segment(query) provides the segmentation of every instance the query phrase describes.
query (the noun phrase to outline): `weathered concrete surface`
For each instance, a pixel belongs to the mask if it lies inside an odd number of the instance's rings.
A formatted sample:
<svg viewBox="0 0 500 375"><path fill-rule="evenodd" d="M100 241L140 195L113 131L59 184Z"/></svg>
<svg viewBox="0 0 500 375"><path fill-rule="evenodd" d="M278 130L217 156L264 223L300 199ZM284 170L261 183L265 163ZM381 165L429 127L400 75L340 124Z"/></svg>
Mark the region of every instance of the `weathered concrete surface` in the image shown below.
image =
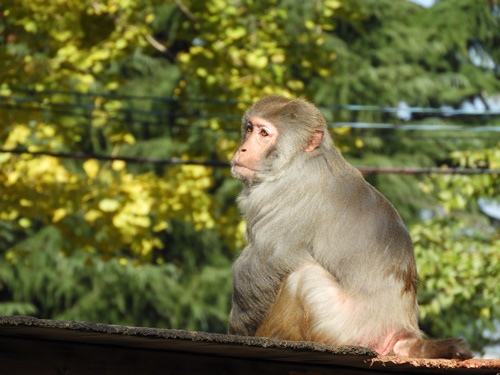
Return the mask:
<svg viewBox="0 0 500 375"><path fill-rule="evenodd" d="M134 374L138 373L151 374L277 374L367 374L371 373L474 374L500 374L500 360L470 360L464 361L408 359L393 357L378 357L374 350L358 347L335 347L316 343L287 341L177 330L116 326L96 323L83 323L43 320L30 317L0 317L0 373L31 374Z"/></svg>

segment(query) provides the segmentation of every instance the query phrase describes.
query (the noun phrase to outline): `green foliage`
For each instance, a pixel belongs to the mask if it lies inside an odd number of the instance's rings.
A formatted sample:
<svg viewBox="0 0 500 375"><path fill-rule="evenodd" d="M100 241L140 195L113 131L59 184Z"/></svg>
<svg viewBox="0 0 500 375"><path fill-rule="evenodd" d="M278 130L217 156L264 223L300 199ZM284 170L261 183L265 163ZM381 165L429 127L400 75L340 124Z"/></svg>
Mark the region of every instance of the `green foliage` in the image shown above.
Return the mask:
<svg viewBox="0 0 500 375"><path fill-rule="evenodd" d="M51 1L36 2L20 1L4 10L3 31L9 43L0 52L7 66L12 65L12 71L7 68L2 87L3 97L14 111L0 112L0 135L4 149L53 152L82 152L121 155L122 151L146 157L157 154L184 159L194 156L212 157L215 152L199 146L199 131L190 119L178 119L173 114L169 129L149 126L147 121L156 120L142 114L163 110L164 102L144 98L130 101L118 93L132 91L137 95L171 95L178 83L180 70L167 60L152 56L143 52L150 43L157 44L152 36L151 24L154 19L150 2L137 1L88 2L62 1L69 12L59 16ZM32 226L52 225L62 233L64 238L61 250L67 253L80 249L97 253L107 258L118 256L134 257L142 262L162 262L161 254L165 245L160 238L173 220L182 220L199 231L203 229L217 231L224 240L227 252L234 251L242 242L242 226L226 229L226 222L239 222L235 209L228 206L212 207L212 196L217 196L215 188L224 186L222 179L229 174L213 173L212 169L188 165L163 169L137 168L120 161L106 163L91 159L82 163L65 161L51 157L33 157L2 154L0 160L2 190L0 219L11 224L11 230L28 232ZM221 154L227 159L227 150L234 150L235 142L212 134ZM4 247L8 257L15 258L18 251L14 240ZM43 49L38 50L41 35L51 42ZM187 130L175 136L175 126L184 126ZM27 56L15 52L23 45ZM33 70L28 67L35 63L43 68ZM178 101L170 109L182 110ZM160 86L158 80L165 80Z"/></svg>
<svg viewBox="0 0 500 375"><path fill-rule="evenodd" d="M500 286L498 282L500 275L500 237L492 235L491 231L484 231L487 226L483 220L483 232L477 228L478 223L463 219L458 222L450 218L438 218L413 226L411 234L414 241L421 283L421 289L419 294L420 314L424 329L439 337L452 336L465 336L476 350L494 342L485 334L485 330L495 331L495 318L500 316Z"/></svg>
<svg viewBox="0 0 500 375"><path fill-rule="evenodd" d="M330 32L334 27L330 19L341 5L341 1L333 0L322 1L320 6L314 2L276 1L261 2L243 1L237 4L229 0L211 0L202 2L192 2L190 10L194 27L186 37L197 41L186 52L180 53L178 57L181 69L186 73L186 90L189 94L192 85L198 87L202 93L217 92L219 98L235 98L247 101L252 100L265 93L300 94L304 92L307 81L313 77L324 77L330 74L330 67L336 57L335 48Z"/></svg>
<svg viewBox="0 0 500 375"><path fill-rule="evenodd" d="M489 55L497 59L499 50L492 43L499 38L499 17L486 3L472 0L448 1L438 1L435 6L427 9L407 1L372 0L368 1L350 1L344 6L357 10L358 18L339 18L336 34L343 44L343 48L337 49L338 56L332 67L335 73L326 78L326 82L316 81L312 84L318 89L314 98L317 103L356 104L395 106L402 100L411 105L424 106L457 105L466 97L482 93L487 95L497 93L500 87L495 71L473 64L471 49L477 50L480 55ZM383 114L365 113L359 115L362 122L380 118ZM346 116L354 114L342 113Z"/></svg>
<svg viewBox="0 0 500 375"><path fill-rule="evenodd" d="M76 251L69 257L58 251L57 244L64 240L54 227L47 227L19 245L24 255L22 259L0 263L0 284L2 292L16 302L0 303L0 314L36 314L41 317L66 320L91 321L138 326L147 326L224 332L226 325L230 301L231 280L229 260L217 252L199 265L188 262L171 262L160 265L139 265L126 258L117 258L105 261L88 252ZM186 252L183 257L190 258L190 254Z"/></svg>
<svg viewBox="0 0 500 375"><path fill-rule="evenodd" d="M500 314L500 238L498 229L491 226L484 215L477 215L477 198L497 198L500 191L500 180L497 175L461 176L448 175L429 177L421 189L438 197L442 211L436 213L432 219L414 225L410 231L414 242L421 283L421 289L419 295L423 325L432 333L439 336L450 335L461 335L466 337L474 348L479 349L489 344L500 343L487 335L487 330L493 333ZM479 150L452 153L451 162L463 167L479 167L487 161L490 167L496 169L500 166L500 153L498 146L492 149Z"/></svg>

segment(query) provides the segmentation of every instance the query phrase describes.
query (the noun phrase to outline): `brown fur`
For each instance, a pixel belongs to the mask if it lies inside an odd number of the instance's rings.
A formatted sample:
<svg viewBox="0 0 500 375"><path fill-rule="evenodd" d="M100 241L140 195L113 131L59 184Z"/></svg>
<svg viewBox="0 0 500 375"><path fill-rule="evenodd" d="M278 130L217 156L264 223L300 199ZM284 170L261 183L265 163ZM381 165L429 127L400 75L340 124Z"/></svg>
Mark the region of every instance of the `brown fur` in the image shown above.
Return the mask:
<svg viewBox="0 0 500 375"><path fill-rule="evenodd" d="M255 336L260 337L268 337L294 341L312 341L310 334L311 325L310 318L307 308L304 304L302 299L297 295L293 295L286 286L286 279L281 285L276 298L270 310L265 319L256 331Z"/></svg>

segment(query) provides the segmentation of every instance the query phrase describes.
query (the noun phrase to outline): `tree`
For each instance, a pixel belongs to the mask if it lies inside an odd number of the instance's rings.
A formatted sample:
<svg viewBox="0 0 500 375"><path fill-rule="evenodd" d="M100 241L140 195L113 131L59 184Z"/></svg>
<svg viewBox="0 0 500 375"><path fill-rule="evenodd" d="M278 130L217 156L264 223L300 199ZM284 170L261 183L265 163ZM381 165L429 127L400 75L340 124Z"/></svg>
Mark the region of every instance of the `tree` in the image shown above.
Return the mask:
<svg viewBox="0 0 500 375"><path fill-rule="evenodd" d="M474 347L481 348L489 344L498 344L500 340L492 337L487 332L494 332L500 316L500 287L497 281L500 276L500 236L497 227L493 227L485 215L478 214L478 199L486 197L496 198L500 189L500 182L497 175L461 176L430 176L422 187L426 192L438 196L442 211L428 220L414 225L411 232L415 247L419 267L422 290L420 294L421 315L424 326L436 335L465 335ZM451 153L452 161L462 167L480 167L487 161L490 168L500 169L500 152L498 146L492 149L477 150Z"/></svg>
<svg viewBox="0 0 500 375"><path fill-rule="evenodd" d="M37 313L44 317L63 317L67 319L100 319L117 323L166 325L221 331L228 310L230 282L228 252L241 242L241 226L225 227L231 217L237 222L235 208L224 206L216 207L211 197L217 176L212 169L193 165L181 165L168 168L138 168L121 160L99 160L100 156L120 156L122 152L134 153L141 149L165 149L165 156L185 158L191 142L182 136L159 139L137 127L139 118L130 115L139 111L153 110L152 101L143 101L139 108L120 93L138 76L147 74L151 65L161 68L168 81L157 94L171 95L179 80L178 69L168 61L156 60L144 52L157 43L152 36L151 23L154 19L151 2L137 0L130 2L24 1L2 5L2 44L0 51L2 62L2 105L0 134L4 150L15 151L0 154L1 202L0 230L4 239L0 251L7 261L0 271L0 289L5 302L0 308L5 313ZM54 262L60 262L73 271L72 278L66 280L63 273L53 272ZM88 280L99 280L102 270L110 273L105 289ZM84 161L61 158L61 154L76 153L83 156ZM146 319L142 314L153 303L158 312ZM119 280L124 273L130 277L129 282L114 284L108 280ZM155 299L159 283L170 288ZM191 310L191 314L183 313L179 308ZM221 233L225 234L226 241L220 241ZM169 130L163 130L161 135L169 135ZM188 232L190 241L183 244ZM218 301L213 308L207 304ZM41 155L37 152L57 155Z"/></svg>

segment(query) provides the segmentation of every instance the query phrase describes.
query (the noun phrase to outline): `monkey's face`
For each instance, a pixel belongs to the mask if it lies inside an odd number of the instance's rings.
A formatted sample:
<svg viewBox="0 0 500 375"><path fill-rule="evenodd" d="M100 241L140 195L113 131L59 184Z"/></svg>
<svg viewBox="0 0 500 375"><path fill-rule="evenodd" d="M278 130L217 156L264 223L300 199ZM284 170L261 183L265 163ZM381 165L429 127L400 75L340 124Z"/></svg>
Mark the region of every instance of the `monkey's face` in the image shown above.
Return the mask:
<svg viewBox="0 0 500 375"><path fill-rule="evenodd" d="M243 126L244 133L242 143L234 155L231 161L232 171L233 176L244 181L249 181L254 180L259 169L259 163L265 159L275 144L278 136L278 128L271 122L259 117L251 117Z"/></svg>

